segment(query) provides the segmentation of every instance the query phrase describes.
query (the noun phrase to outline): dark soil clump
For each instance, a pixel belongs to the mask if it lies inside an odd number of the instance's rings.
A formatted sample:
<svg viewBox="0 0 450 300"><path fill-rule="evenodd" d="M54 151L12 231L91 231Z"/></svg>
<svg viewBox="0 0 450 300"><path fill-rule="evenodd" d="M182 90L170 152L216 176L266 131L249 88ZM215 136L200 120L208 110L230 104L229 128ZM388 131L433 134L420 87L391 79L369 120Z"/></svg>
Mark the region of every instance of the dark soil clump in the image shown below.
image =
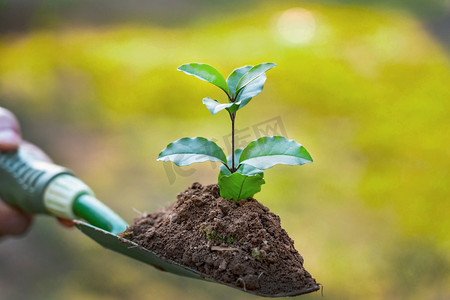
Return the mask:
<svg viewBox="0 0 450 300"><path fill-rule="evenodd" d="M124 237L154 252L161 257L172 260L199 271L221 282L267 295L275 295L318 286L315 280L303 267L303 258L294 247L294 242L281 227L279 217L269 211L269 209L252 198L236 202L220 197L218 185L203 186L195 182L191 187L177 196L178 200L171 205L155 213L145 215L136 219L134 224L127 229Z"/></svg>

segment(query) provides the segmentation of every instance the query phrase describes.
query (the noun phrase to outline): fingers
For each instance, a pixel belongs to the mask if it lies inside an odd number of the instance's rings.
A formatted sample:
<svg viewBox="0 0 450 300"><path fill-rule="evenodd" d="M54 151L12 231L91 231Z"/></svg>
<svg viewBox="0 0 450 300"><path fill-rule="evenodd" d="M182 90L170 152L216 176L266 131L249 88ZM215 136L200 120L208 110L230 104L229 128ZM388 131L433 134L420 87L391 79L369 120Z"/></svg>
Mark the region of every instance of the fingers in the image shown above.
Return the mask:
<svg viewBox="0 0 450 300"><path fill-rule="evenodd" d="M18 122L16 118L10 111L0 107L0 150L5 151L14 150L18 148L21 142L21 138L20 127Z"/></svg>
<svg viewBox="0 0 450 300"><path fill-rule="evenodd" d="M9 235L13 235L17 236L25 233L30 226L32 221L32 216L11 207L6 204L0 199L0 238ZM63 226L67 228L70 228L74 226L74 224L72 220L57 218L58 222Z"/></svg>
<svg viewBox="0 0 450 300"><path fill-rule="evenodd" d="M9 206L0 199L0 237L7 235L19 235L24 233L29 227L32 220L31 216L18 210ZM17 149L21 142L20 126L16 118L10 111L0 107L0 151L8 151Z"/></svg>
<svg viewBox="0 0 450 300"><path fill-rule="evenodd" d="M74 224L72 220L60 218L58 217L57 219L60 224L65 227L69 228L74 226Z"/></svg>
<svg viewBox="0 0 450 300"><path fill-rule="evenodd" d="M34 145L21 140L21 133L20 126L16 117L8 110L0 107L0 151L5 151L14 150L21 146L27 154L31 155L33 159L41 161L51 162L51 160L44 152Z"/></svg>
<svg viewBox="0 0 450 300"><path fill-rule="evenodd" d="M25 141L23 141L21 145L21 151L22 149L25 153L26 151L27 156L33 159L34 160L48 162L52 162L52 161L41 149L34 145Z"/></svg>
<svg viewBox="0 0 450 300"><path fill-rule="evenodd" d="M32 221L32 217L22 212L11 207L6 204L0 199L0 237L7 235L20 235L26 232L30 225Z"/></svg>

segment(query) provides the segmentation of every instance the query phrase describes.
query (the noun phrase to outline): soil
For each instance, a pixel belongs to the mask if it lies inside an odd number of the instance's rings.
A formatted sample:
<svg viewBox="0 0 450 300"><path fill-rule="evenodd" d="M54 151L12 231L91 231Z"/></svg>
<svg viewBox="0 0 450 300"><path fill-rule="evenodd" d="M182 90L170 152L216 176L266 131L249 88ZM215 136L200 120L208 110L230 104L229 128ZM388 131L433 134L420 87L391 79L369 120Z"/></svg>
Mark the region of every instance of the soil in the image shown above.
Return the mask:
<svg viewBox="0 0 450 300"><path fill-rule="evenodd" d="M220 197L218 185L203 186L199 183L194 183L191 187L179 194L175 203L155 213L143 215L135 220L134 224L127 229L123 236L152 251L161 256L197 270L218 281L260 294L273 295L290 293L297 290L318 288L318 284L303 267L303 258L294 247L294 242L280 225L280 217L273 213L266 207L253 198L236 202Z"/></svg>

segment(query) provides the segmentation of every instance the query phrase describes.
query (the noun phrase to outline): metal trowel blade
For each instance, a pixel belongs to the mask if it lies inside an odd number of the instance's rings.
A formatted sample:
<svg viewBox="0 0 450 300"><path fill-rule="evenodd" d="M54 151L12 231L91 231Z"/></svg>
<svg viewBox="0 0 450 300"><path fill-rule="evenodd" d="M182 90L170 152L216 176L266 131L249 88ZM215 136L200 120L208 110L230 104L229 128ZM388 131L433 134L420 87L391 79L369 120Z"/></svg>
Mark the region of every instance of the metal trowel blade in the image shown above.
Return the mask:
<svg viewBox="0 0 450 300"><path fill-rule="evenodd" d="M106 248L148 264L160 270L169 272L178 275L223 284L236 289L260 296L269 297L278 297L295 296L313 292L319 290L319 286L298 290L294 290L288 293L270 294L266 294L255 291L247 290L228 283L214 280L208 277L207 275L173 261L161 258L156 254L131 241L94 226L78 220L74 220L75 226L86 235L102 246Z"/></svg>

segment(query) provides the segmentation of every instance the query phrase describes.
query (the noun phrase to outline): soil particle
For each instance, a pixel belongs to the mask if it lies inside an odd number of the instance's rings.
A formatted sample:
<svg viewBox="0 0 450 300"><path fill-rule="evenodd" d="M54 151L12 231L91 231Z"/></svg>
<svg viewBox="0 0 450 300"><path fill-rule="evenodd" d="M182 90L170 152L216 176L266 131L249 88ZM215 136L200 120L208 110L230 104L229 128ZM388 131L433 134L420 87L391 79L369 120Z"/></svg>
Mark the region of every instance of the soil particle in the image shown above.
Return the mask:
<svg viewBox="0 0 450 300"><path fill-rule="evenodd" d="M161 256L197 270L219 281L245 289L272 295L308 288L316 287L317 283L303 267L303 258L294 247L294 242L280 225L280 218L253 198L236 202L220 197L218 185L203 186L199 183L194 183L191 187L177 195L177 202L155 213L145 215L135 220L134 224L127 229L124 237L137 243Z"/></svg>

